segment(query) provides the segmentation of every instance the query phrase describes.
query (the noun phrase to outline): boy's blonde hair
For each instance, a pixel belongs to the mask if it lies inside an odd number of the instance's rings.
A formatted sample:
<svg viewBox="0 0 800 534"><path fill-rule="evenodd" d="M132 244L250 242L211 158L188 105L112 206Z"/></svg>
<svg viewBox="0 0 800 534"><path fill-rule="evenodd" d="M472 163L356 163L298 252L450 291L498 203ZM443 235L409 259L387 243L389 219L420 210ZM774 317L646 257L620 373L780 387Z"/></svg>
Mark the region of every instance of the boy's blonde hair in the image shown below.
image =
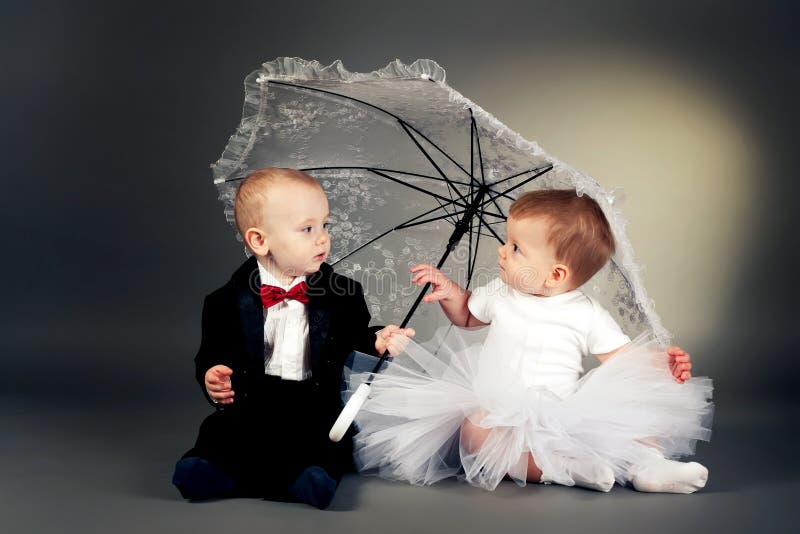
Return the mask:
<svg viewBox="0 0 800 534"><path fill-rule="evenodd" d="M509 210L509 218L521 219L538 216L546 217L548 221L547 243L555 249L556 260L565 264L572 270L572 286L576 288L585 283L605 265L615 250L615 243L610 226L602 210L596 201L587 195L578 196L575 190L539 190L525 193L514 202Z"/></svg>
<svg viewBox="0 0 800 534"><path fill-rule="evenodd" d="M241 236L245 240L245 233L249 228L261 227L265 204L270 194L270 190L276 183L287 182L301 183L322 189L318 182L312 177L298 170L287 168L263 168L252 172L242 181L238 188L234 203L234 215L237 228Z"/></svg>

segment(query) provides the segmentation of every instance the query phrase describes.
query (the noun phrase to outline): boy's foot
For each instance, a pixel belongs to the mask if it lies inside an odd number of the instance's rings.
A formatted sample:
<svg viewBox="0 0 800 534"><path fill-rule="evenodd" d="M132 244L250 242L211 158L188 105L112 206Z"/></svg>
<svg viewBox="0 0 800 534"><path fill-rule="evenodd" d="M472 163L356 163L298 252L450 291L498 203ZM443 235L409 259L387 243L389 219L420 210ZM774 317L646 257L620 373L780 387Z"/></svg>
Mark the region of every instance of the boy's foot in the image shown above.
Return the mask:
<svg viewBox="0 0 800 534"><path fill-rule="evenodd" d="M594 460L581 460L573 458L563 457L560 461L568 476L574 481L574 485L585 488L603 492L607 492L611 490L615 482L615 478L614 473L610 466L600 461ZM544 472L541 478L541 482L547 483L556 481L549 479Z"/></svg>
<svg viewBox="0 0 800 534"><path fill-rule="evenodd" d="M202 500L227 497L233 494L235 485L234 480L213 464L201 458L190 456L177 461L172 481L184 498L192 500Z"/></svg>
<svg viewBox="0 0 800 534"><path fill-rule="evenodd" d="M706 484L708 476L707 468L696 462L681 462L669 460L658 454L648 461L633 468L631 482L636 491L690 494L702 489Z"/></svg>
<svg viewBox="0 0 800 534"><path fill-rule="evenodd" d="M337 486L337 482L321 467L317 466L310 466L304 470L296 480L292 484L289 489L289 494L296 500L316 507L320 509L326 509L330 504L335 494Z"/></svg>

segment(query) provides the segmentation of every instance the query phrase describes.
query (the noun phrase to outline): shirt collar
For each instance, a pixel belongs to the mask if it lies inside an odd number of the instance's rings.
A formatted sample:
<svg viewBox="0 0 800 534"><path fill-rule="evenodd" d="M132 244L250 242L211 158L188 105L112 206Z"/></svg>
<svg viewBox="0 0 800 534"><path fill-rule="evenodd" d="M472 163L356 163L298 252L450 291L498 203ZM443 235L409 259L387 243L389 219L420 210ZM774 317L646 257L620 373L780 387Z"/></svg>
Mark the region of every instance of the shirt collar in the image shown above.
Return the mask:
<svg viewBox="0 0 800 534"><path fill-rule="evenodd" d="M305 275L297 277L288 285L281 284L258 260L257 262L261 283L263 285L271 285L276 286L288 291L288 290L301 282L303 282L307 279Z"/></svg>

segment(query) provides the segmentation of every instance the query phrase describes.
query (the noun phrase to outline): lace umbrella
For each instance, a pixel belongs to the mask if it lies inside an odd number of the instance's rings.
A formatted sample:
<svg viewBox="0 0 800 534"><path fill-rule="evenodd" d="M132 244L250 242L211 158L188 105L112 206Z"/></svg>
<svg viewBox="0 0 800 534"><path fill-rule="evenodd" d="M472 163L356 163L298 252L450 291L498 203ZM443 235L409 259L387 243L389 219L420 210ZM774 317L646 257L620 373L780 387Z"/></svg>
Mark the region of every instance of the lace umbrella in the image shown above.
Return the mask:
<svg viewBox="0 0 800 534"><path fill-rule="evenodd" d="M280 58L264 64L245 79L245 97L242 120L218 161L211 166L227 218L233 224L233 202L239 182L251 171L265 167L290 167L302 170L318 179L329 199L331 208L331 264L336 271L362 282L371 313L376 322L407 324L428 287L419 291L410 282L408 268L417 262L435 263L463 286L479 285L496 276L496 246L504 242L504 225L510 204L523 191L542 188L571 189L596 199L609 220L618 248L608 265L582 287L610 311L631 338L648 329L664 344L670 339L645 291L615 196L592 179L544 152L537 144L526 140L446 84L445 70L432 60L419 59L408 66L397 60L371 73L348 72L339 60L327 66L297 58ZM425 306L413 318L419 337L425 340L444 319L437 307Z"/></svg>

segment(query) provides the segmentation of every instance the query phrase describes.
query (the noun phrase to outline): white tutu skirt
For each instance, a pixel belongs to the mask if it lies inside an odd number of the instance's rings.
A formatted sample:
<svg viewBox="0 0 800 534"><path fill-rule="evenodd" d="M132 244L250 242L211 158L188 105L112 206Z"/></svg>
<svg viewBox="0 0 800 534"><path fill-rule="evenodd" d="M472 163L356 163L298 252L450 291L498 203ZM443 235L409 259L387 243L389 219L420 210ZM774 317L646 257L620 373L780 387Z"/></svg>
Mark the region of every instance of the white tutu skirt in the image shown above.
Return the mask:
<svg viewBox="0 0 800 534"><path fill-rule="evenodd" d="M519 372L505 364L503 356L477 344L468 345L455 327L446 337L442 330L428 346L436 348L436 354L413 342L374 376L370 395L356 418L355 463L360 472L425 486L452 475L491 491L507 476L524 486L530 454L543 474L542 480L573 486L574 465L604 462L613 469L617 483L625 484L630 478L631 469L653 457L653 446L670 459L693 454L697 440L710 440L712 380L698 377L679 385L670 374L666 352L646 333L596 368L585 374L563 399L543 386L527 386ZM461 429L467 420L489 434L478 448L461 443ZM354 370L367 368L366 355L359 355L349 378L345 401L371 374Z"/></svg>

